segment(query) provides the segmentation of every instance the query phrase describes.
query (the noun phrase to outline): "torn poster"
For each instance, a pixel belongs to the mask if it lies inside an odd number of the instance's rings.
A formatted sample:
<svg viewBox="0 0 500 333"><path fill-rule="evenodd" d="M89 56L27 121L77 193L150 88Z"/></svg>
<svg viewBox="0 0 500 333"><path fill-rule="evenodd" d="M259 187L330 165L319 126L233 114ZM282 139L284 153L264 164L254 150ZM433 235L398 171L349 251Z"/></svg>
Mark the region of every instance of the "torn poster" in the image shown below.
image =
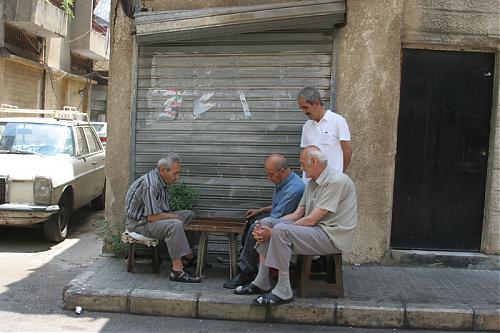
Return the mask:
<svg viewBox="0 0 500 333"><path fill-rule="evenodd" d="M209 110L215 106L217 104L213 103L207 103L207 101L215 94L213 93L204 93L203 96L193 101L193 118L196 119L203 113Z"/></svg>
<svg viewBox="0 0 500 333"><path fill-rule="evenodd" d="M161 96L171 96L162 104L162 109L159 114L159 120L174 120L178 117L182 103L182 91L177 89L171 89L167 90L161 90Z"/></svg>
<svg viewBox="0 0 500 333"><path fill-rule="evenodd" d="M247 102L244 94L243 91L240 91L239 94L240 99L244 113L244 116L245 120L252 120L252 116Z"/></svg>

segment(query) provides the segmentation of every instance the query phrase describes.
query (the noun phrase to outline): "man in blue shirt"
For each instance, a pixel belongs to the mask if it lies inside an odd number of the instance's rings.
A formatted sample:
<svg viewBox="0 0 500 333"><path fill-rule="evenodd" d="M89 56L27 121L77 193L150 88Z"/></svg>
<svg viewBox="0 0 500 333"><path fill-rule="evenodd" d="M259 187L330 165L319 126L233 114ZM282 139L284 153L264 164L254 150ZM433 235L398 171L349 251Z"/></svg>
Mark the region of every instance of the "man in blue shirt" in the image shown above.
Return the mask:
<svg viewBox="0 0 500 333"><path fill-rule="evenodd" d="M222 285L226 288L233 289L238 286L252 281L258 269L259 256L254 248L256 243L252 233L255 223L258 219L267 216L278 218L291 213L296 209L302 197L305 186L301 178L291 171L284 156L277 154L272 154L265 159L264 166L268 179L276 185L272 197L272 204L266 207L248 210L246 216L252 223L244 236L243 249L238 260L239 272L236 276Z"/></svg>

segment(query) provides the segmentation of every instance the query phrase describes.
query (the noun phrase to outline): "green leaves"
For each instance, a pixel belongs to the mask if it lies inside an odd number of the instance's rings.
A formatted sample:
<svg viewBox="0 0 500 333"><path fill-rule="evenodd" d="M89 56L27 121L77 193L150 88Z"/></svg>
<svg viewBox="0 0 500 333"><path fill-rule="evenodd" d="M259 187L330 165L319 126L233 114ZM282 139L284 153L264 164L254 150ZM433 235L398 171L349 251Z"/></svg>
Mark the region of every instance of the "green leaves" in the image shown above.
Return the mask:
<svg viewBox="0 0 500 333"><path fill-rule="evenodd" d="M73 9L74 0L62 0L61 7L61 8L66 14L72 18L74 18L74 14ZM50 3L50 0L44 0L48 3Z"/></svg>
<svg viewBox="0 0 500 333"><path fill-rule="evenodd" d="M183 210L188 209L192 209L193 204L195 200L199 198L199 193L195 188L189 187L183 183L176 183L168 187L170 195L170 207L171 211Z"/></svg>

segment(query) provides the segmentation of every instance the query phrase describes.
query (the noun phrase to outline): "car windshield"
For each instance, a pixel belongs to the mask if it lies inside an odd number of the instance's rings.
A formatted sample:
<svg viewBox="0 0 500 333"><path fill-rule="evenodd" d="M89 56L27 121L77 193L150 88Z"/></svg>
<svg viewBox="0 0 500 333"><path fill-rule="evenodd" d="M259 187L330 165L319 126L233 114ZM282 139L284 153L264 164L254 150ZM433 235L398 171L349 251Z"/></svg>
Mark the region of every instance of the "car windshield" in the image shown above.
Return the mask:
<svg viewBox="0 0 500 333"><path fill-rule="evenodd" d="M0 153L28 153L39 154L47 156L66 155L74 155L74 143L71 128L67 126L49 124L31 123L9 122L0 122Z"/></svg>

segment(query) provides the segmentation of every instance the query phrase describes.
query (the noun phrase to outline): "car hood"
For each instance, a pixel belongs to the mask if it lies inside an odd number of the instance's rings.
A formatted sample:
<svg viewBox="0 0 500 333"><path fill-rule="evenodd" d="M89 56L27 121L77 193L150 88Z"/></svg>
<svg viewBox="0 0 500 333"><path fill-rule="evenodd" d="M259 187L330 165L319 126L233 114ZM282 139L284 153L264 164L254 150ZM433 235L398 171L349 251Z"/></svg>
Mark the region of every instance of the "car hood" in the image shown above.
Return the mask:
<svg viewBox="0 0 500 333"><path fill-rule="evenodd" d="M50 157L33 154L16 154L0 153L0 175L4 176L8 175L12 180L32 180L36 176L43 176L52 178L53 184L61 183L74 176L73 169L70 158L63 156Z"/></svg>

